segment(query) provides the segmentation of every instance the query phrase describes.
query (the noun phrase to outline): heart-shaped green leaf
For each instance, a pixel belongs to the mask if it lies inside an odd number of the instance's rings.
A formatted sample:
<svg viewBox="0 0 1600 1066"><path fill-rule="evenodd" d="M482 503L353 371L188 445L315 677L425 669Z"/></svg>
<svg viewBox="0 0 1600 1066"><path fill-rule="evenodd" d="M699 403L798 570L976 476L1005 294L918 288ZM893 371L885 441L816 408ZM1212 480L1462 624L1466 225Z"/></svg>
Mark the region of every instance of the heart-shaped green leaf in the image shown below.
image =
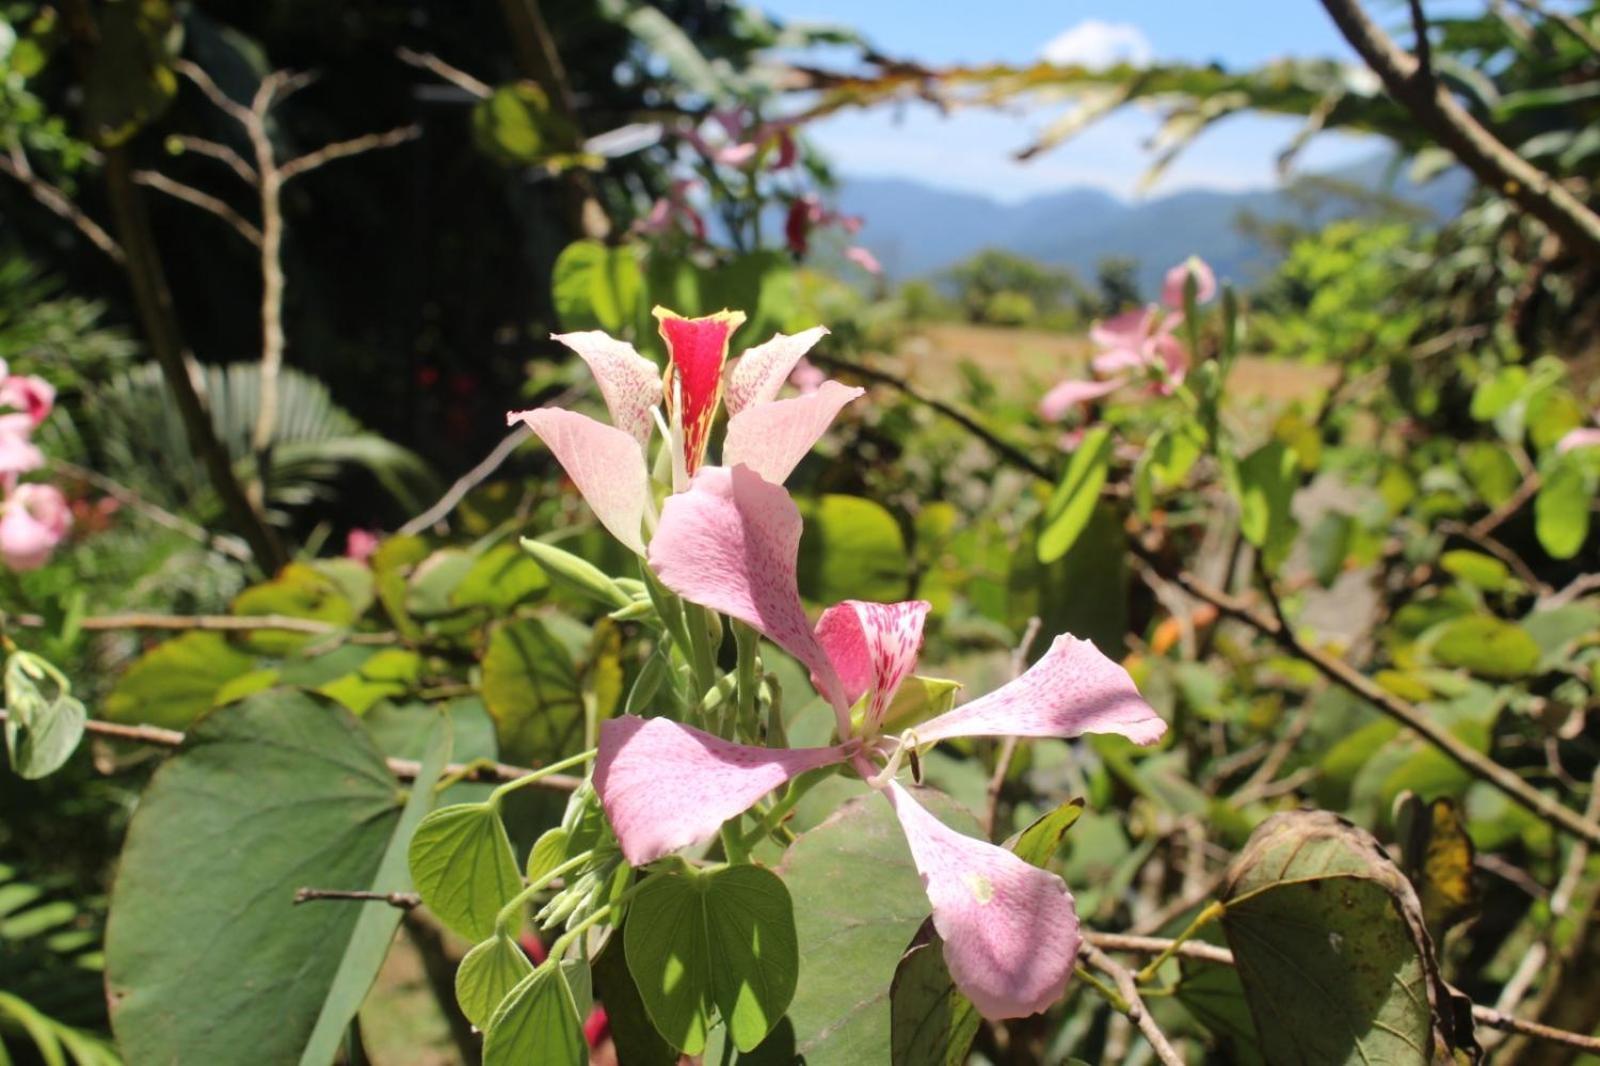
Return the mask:
<svg viewBox="0 0 1600 1066"><path fill-rule="evenodd" d="M458 804L435 811L420 823L410 845L409 858L413 883L422 900L449 928L476 943L494 935L497 914L522 888L518 866L498 811L490 804Z"/></svg>

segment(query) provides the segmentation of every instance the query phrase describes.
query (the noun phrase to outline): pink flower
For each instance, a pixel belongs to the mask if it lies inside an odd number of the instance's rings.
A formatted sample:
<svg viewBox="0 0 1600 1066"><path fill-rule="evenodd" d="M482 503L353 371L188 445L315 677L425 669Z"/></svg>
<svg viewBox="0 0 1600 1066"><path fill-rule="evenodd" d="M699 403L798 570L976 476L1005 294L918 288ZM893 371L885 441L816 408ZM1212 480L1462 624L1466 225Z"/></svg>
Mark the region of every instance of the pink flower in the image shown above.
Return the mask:
<svg viewBox="0 0 1600 1066"><path fill-rule="evenodd" d="M44 464L44 456L37 446L32 443L31 437L35 424L30 414L21 412L0 415L0 480L14 480L17 475L39 468Z"/></svg>
<svg viewBox="0 0 1600 1066"><path fill-rule="evenodd" d="M742 313L726 311L690 320L658 307L656 313L669 358L665 375L631 346L596 330L555 336L584 359L598 383L611 417L611 426L560 407L507 413L508 422L524 421L548 446L601 522L618 540L640 555L645 553L642 525L655 511L646 451L662 407L674 490L681 491L704 461L717 409L725 403L729 414L722 452L723 463L742 463L780 484L814 445L844 406L864 391L826 380L812 394L781 400L776 397L799 360L827 331L823 326L773 338L744 352L729 370L726 366L731 335L745 319Z"/></svg>
<svg viewBox="0 0 1600 1066"><path fill-rule="evenodd" d="M915 668L929 604L850 601L829 608L813 628L807 618L795 584L801 515L786 491L744 466L703 468L688 490L666 500L648 560L661 582L685 600L744 621L803 663L834 711L840 744L824 748L776 749L736 744L664 718L620 717L602 724L594 782L625 858L637 866L715 835L721 825L800 772L850 763L893 806L923 880L951 973L961 990L992 1020L1041 1012L1062 995L1079 944L1072 898L1061 879L996 846L955 832L927 813L893 777L904 751L961 736L1073 737L1086 732L1116 732L1144 745L1158 740L1167 727L1139 695L1126 671L1084 641L1059 636L1042 659L1015 681L894 738L882 736L884 717L900 684ZM858 726L850 710L861 699L866 704Z"/></svg>
<svg viewBox="0 0 1600 1066"><path fill-rule="evenodd" d="M1556 448L1557 453L1565 453L1576 448L1600 446L1600 428L1586 427L1570 430L1557 441Z"/></svg>
<svg viewBox="0 0 1600 1066"><path fill-rule="evenodd" d="M665 195L655 201L647 215L635 223L634 232L643 235L659 235L680 229L690 234L695 240L702 241L706 238L706 227L703 219L688 199L698 186L697 182L690 180L677 180L672 183Z"/></svg>
<svg viewBox="0 0 1600 1066"><path fill-rule="evenodd" d="M344 557L365 565L378 549L380 540L378 533L370 529L355 528L348 530Z"/></svg>
<svg viewBox="0 0 1600 1066"><path fill-rule="evenodd" d="M0 558L11 570L22 571L36 569L44 564L72 526L70 509L64 495L54 485L25 483L14 487L5 501L0 504Z"/></svg>
<svg viewBox="0 0 1600 1066"><path fill-rule="evenodd" d="M1039 403L1039 415L1047 421L1059 420L1075 407L1103 398L1137 379L1144 379L1151 394L1168 395L1186 376L1190 353L1174 333L1184 320L1182 314L1163 311L1153 305L1121 313L1090 328L1090 340L1101 350L1091 359L1091 368L1100 380L1063 380L1046 393Z"/></svg>
<svg viewBox="0 0 1600 1066"><path fill-rule="evenodd" d="M9 406L28 415L33 426L41 424L51 412L56 394L54 387L40 377L29 375L5 376L0 368L0 406Z"/></svg>
<svg viewBox="0 0 1600 1066"><path fill-rule="evenodd" d="M868 273L877 276L883 274L883 268L872 252L863 246L857 245L848 248L844 254L846 258L860 267Z"/></svg>
<svg viewBox="0 0 1600 1066"><path fill-rule="evenodd" d="M1184 262L1170 269L1164 277L1161 300L1166 307L1175 311L1183 311L1185 307L1185 290L1188 278L1192 273L1196 282L1196 304L1203 304L1211 300L1216 294L1217 284L1213 270L1205 261L1196 256L1191 256Z"/></svg>

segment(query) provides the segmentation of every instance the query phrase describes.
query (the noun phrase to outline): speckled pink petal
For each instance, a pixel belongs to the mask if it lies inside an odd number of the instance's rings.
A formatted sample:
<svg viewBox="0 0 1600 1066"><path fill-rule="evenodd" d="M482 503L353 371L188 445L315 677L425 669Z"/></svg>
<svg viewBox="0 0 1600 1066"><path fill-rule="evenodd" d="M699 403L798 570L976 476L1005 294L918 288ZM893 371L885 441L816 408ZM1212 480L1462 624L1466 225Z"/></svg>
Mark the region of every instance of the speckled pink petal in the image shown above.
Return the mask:
<svg viewBox="0 0 1600 1066"><path fill-rule="evenodd" d="M688 490L668 497L649 547L649 564L663 584L684 599L738 619L755 628L806 665L835 711L842 738L849 734L848 702L824 650L815 638L798 593L796 569L802 521L796 505L784 489L765 480L747 467L705 467L695 476Z"/></svg>
<svg viewBox="0 0 1600 1066"><path fill-rule="evenodd" d="M593 782L627 862L638 867L678 849L713 837L725 821L748 809L765 794L802 772L844 761L849 751L843 747L779 749L739 745L667 719L626 716L602 722Z"/></svg>
<svg viewBox="0 0 1600 1066"><path fill-rule="evenodd" d="M1600 428L1577 428L1567 432L1557 442L1556 447L1557 453L1564 453L1575 448L1600 446Z"/></svg>
<svg viewBox="0 0 1600 1066"><path fill-rule="evenodd" d="M735 414L753 405L773 401L797 363L828 331L825 327L817 326L793 335L778 334L766 342L746 350L733 365L728 375L725 402L730 414Z"/></svg>
<svg viewBox="0 0 1600 1066"><path fill-rule="evenodd" d="M781 484L823 435L844 406L864 393L863 389L828 381L813 393L790 399L756 403L733 415L729 420L723 451L724 466L732 467L742 463L773 484Z"/></svg>
<svg viewBox="0 0 1600 1066"><path fill-rule="evenodd" d="M944 956L954 983L990 1021L1025 1016L1045 1010L1061 997L1076 960L1080 937L1073 899L1060 877L1030 864L1005 849L956 832L931 815L898 782L891 782L884 792L899 819L932 907L933 925L944 942Z"/></svg>
<svg viewBox="0 0 1600 1066"><path fill-rule="evenodd" d="M527 424L552 452L602 524L619 541L640 555L644 554L641 526L649 498L649 476L638 440L624 430L609 426L583 415L556 407L508 413L508 423L520 420Z"/></svg>
<svg viewBox="0 0 1600 1066"><path fill-rule="evenodd" d="M867 710L867 731L876 732L900 684L915 669L923 637L924 622L932 605L920 600L887 604L863 601L845 601L826 610L817 623L816 634L844 685L845 695L853 704L865 691L873 693Z"/></svg>
<svg viewBox="0 0 1600 1066"><path fill-rule="evenodd" d="M1104 381L1068 380L1058 383L1041 400L1039 406L1040 416L1049 421L1059 420L1074 407L1102 398L1120 388L1127 382L1122 378L1113 378Z"/></svg>
<svg viewBox="0 0 1600 1066"><path fill-rule="evenodd" d="M1015 736L1067 738L1086 733L1118 733L1139 744L1152 744L1164 734L1166 725L1142 697L1125 669L1102 654L1091 642L1066 635L1058 636L1046 654L1015 681L915 728L919 744L960 736Z"/></svg>
<svg viewBox="0 0 1600 1066"><path fill-rule="evenodd" d="M599 330L551 335L583 358L597 382L607 405L614 426L631 434L642 445L648 441L653 428L651 410L662 401L661 369L639 354L631 344L617 340Z"/></svg>

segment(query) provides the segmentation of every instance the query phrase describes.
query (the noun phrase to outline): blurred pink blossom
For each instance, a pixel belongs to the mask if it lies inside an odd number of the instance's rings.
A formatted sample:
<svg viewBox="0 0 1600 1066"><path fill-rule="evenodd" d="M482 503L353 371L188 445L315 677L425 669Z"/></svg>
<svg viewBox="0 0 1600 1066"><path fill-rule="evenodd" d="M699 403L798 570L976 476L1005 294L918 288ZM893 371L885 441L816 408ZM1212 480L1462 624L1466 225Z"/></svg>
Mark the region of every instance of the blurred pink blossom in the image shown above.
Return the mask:
<svg viewBox="0 0 1600 1066"><path fill-rule="evenodd" d="M789 383L803 395L809 395L816 392L826 380L826 374L804 357L800 357L789 377Z"/></svg>
<svg viewBox="0 0 1600 1066"><path fill-rule="evenodd" d="M17 475L37 469L44 464L43 453L30 441L34 423L30 414L20 413L0 414L0 479L14 480Z"/></svg>
<svg viewBox="0 0 1600 1066"><path fill-rule="evenodd" d="M31 375L4 376L0 383L0 406L8 406L28 415L33 426L41 424L52 410L55 397L55 388L41 378Z"/></svg>
<svg viewBox="0 0 1600 1066"><path fill-rule="evenodd" d="M11 570L22 571L36 569L44 564L72 526L71 512L65 497L57 487L47 484L25 483L14 487L0 507L0 558Z"/></svg>
<svg viewBox="0 0 1600 1066"><path fill-rule="evenodd" d="M1183 311L1185 304L1185 288L1188 277L1192 272L1196 281L1196 304L1205 304L1216 295L1217 283L1213 269L1203 260L1196 256L1192 256L1184 262L1170 269L1165 276L1162 289L1161 301L1167 307L1176 311Z"/></svg>
<svg viewBox="0 0 1600 1066"><path fill-rule="evenodd" d="M656 200L645 217L634 224L634 231L640 235L657 236L676 229L682 229L701 242L706 238L706 227L702 217L689 201L689 197L698 187L698 182L688 179L680 179L672 183L666 194Z"/></svg>
<svg viewBox="0 0 1600 1066"><path fill-rule="evenodd" d="M855 245L848 248L844 253L846 258L870 274L877 276L883 274L883 268L872 252L863 246Z"/></svg>
<svg viewBox="0 0 1600 1066"><path fill-rule="evenodd" d="M1557 453L1565 453L1576 448L1587 447L1600 447L1600 428L1590 427L1571 429L1557 441L1556 447Z"/></svg>
<svg viewBox="0 0 1600 1066"><path fill-rule="evenodd" d="M346 558L365 565L379 547L380 537L376 531L360 528L352 528L347 534L346 545L344 554Z"/></svg>

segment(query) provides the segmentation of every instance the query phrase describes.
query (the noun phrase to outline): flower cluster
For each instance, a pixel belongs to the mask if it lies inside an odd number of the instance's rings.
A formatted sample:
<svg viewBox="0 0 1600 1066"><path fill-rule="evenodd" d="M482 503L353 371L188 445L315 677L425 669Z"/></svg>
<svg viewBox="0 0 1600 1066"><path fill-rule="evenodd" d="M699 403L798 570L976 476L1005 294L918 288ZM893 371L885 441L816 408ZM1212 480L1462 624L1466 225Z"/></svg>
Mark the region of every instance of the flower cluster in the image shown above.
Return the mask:
<svg viewBox="0 0 1600 1066"><path fill-rule="evenodd" d="M1068 379L1057 384L1039 401L1040 416L1049 421L1059 420L1075 407L1104 397L1138 380L1152 392L1163 395L1182 382L1188 370L1189 354L1175 332L1183 324L1187 285L1193 277L1196 304L1206 303L1215 296L1217 285L1214 273L1206 262L1193 257L1166 272L1160 303L1134 309L1094 325L1089 337L1100 350L1091 362L1094 380Z"/></svg>
<svg viewBox="0 0 1600 1066"><path fill-rule="evenodd" d="M957 833L930 814L896 778L904 756L956 737L1071 737L1086 733L1118 733L1142 745L1156 742L1167 727L1141 697L1126 671L1087 642L1061 635L1038 662L1014 682L892 736L886 718L897 691L917 665L929 603L848 601L829 607L813 626L800 599L796 577L802 515L781 483L845 405L862 393L829 380L796 399L776 398L803 353L827 332L820 327L753 347L727 370L728 339L743 317L730 312L692 320L657 310L669 357L664 377L629 345L595 332L558 337L580 354L596 373L613 425L555 408L513 413L546 442L605 527L643 558L658 580L684 601L723 614L754 629L802 663L835 715L836 744L810 749L745 745L666 718L618 717L602 724L593 782L624 856L635 867L715 837L723 825L802 772L834 767L853 772L889 803L902 826L955 982L987 1018L1017 1017L1041 1011L1062 995L1080 943L1073 901L1061 879L988 842ZM672 488L657 510L645 452L657 426L669 451ZM712 421L724 397L730 413L719 467L703 464Z"/></svg>
<svg viewBox="0 0 1600 1066"><path fill-rule="evenodd" d="M0 560L13 571L31 570L43 565L72 526L71 510L63 494L54 485L22 482L20 477L44 466L44 456L32 439L34 431L50 415L56 395L51 385L35 375L12 375L6 363L0 359Z"/></svg>

